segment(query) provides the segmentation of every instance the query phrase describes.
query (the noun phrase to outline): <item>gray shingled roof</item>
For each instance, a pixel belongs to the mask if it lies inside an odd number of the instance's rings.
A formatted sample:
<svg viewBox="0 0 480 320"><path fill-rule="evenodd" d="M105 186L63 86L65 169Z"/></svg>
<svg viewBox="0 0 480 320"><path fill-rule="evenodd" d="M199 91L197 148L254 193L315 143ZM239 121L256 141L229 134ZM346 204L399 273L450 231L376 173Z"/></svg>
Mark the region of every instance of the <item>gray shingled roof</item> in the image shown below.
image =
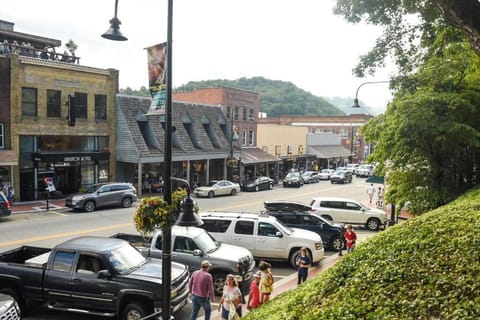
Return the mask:
<svg viewBox="0 0 480 320"><path fill-rule="evenodd" d="M172 137L172 156L174 161L183 160L193 156L200 156L205 159L226 158L230 152L230 144L224 132L226 123L222 110L217 106L206 105L174 101L172 108L172 124L176 129ZM163 161L164 141L165 132L162 125L160 115L146 115L151 103L151 98L121 95L117 95L116 102L117 113L116 117L117 123L116 160L124 162L145 163ZM210 126L210 131L216 143L212 143L205 126ZM191 128L189 134L187 127Z"/></svg>

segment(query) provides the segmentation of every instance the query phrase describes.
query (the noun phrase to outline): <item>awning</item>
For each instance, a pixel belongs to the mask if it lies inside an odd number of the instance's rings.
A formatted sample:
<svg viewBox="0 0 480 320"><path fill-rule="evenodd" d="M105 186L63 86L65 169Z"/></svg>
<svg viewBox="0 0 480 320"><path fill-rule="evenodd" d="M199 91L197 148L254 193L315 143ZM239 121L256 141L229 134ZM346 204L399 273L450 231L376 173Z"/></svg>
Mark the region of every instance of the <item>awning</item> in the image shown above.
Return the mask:
<svg viewBox="0 0 480 320"><path fill-rule="evenodd" d="M382 176L372 176L366 179L367 184L368 183L384 184L384 177Z"/></svg>
<svg viewBox="0 0 480 320"><path fill-rule="evenodd" d="M280 159L266 152L259 148L242 148L242 153L241 162L245 165L258 163L273 162L277 162L281 161Z"/></svg>
<svg viewBox="0 0 480 320"><path fill-rule="evenodd" d="M313 154L318 157L316 158L325 159L341 157L346 157L351 155L351 151L347 149L340 145L330 145L320 146L316 145L318 146L309 146L308 148L308 152L309 154Z"/></svg>
<svg viewBox="0 0 480 320"><path fill-rule="evenodd" d="M7 166L18 165L18 159L16 154L15 151L11 150L0 150L0 165L3 166Z"/></svg>

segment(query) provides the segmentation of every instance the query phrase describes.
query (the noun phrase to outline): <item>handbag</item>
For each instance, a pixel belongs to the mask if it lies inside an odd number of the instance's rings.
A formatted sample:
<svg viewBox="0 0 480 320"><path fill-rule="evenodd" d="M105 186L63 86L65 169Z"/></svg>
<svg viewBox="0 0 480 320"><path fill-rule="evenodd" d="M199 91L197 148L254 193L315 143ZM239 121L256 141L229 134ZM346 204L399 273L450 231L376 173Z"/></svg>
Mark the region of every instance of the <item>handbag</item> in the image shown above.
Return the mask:
<svg viewBox="0 0 480 320"><path fill-rule="evenodd" d="M230 305L228 317L228 320L240 320L240 317L236 311L236 308L234 304L235 303L231 303Z"/></svg>

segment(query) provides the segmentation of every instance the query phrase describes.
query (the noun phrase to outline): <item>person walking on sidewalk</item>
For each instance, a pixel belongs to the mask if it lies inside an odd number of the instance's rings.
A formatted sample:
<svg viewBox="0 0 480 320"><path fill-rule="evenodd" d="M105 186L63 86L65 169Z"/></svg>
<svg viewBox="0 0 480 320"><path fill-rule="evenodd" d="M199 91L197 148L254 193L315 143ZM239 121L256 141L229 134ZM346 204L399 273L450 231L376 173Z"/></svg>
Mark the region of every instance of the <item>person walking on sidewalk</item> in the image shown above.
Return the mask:
<svg viewBox="0 0 480 320"><path fill-rule="evenodd" d="M308 254L307 249L303 246L300 250L300 254L297 258L296 263L298 269L297 270L297 277L298 275L297 285L299 285L307 280L309 268L311 267L311 259Z"/></svg>
<svg viewBox="0 0 480 320"><path fill-rule="evenodd" d="M347 230L344 235L345 239L347 243L347 252L352 252L355 247L357 238L357 236L351 224L350 223L347 227Z"/></svg>
<svg viewBox="0 0 480 320"><path fill-rule="evenodd" d="M369 198L369 203L371 204L376 191L374 185L372 184L368 187L367 192L367 194Z"/></svg>
<svg viewBox="0 0 480 320"><path fill-rule="evenodd" d="M223 293L220 302L218 306L219 311L221 307L221 316L223 320L234 319L238 318L242 316L242 294L235 280L234 275L228 274L226 277L226 284L223 289Z"/></svg>
<svg viewBox="0 0 480 320"><path fill-rule="evenodd" d="M260 302L260 298L259 285L261 277L261 271L259 271L254 274L254 278L250 285L250 290L248 299L247 304L247 308L248 310L255 309L259 306Z"/></svg>
<svg viewBox="0 0 480 320"><path fill-rule="evenodd" d="M263 304L269 301L270 295L273 291L273 286L274 280L273 275L271 272L271 267L270 263L263 261L262 260L259 264L259 268L262 273L261 272L260 289L260 304Z"/></svg>
<svg viewBox="0 0 480 320"><path fill-rule="evenodd" d="M191 320L196 320L201 306L203 307L205 314L205 320L210 320L211 312L211 304L214 300L214 293L213 280L212 275L207 271L211 267L211 263L207 260L203 260L201 264L201 269L193 272L189 281L189 288L191 295L192 307Z"/></svg>

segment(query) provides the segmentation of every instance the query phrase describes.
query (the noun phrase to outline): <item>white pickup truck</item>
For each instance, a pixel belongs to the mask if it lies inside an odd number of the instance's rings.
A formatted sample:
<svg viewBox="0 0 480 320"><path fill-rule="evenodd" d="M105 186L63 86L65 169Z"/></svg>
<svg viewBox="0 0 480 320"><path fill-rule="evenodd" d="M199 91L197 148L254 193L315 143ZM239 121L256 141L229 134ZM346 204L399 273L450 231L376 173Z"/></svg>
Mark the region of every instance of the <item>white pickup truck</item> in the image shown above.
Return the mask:
<svg viewBox="0 0 480 320"><path fill-rule="evenodd" d="M365 165L360 165L356 170L356 177L368 177L373 176L374 172L374 166L369 164L363 164Z"/></svg>

